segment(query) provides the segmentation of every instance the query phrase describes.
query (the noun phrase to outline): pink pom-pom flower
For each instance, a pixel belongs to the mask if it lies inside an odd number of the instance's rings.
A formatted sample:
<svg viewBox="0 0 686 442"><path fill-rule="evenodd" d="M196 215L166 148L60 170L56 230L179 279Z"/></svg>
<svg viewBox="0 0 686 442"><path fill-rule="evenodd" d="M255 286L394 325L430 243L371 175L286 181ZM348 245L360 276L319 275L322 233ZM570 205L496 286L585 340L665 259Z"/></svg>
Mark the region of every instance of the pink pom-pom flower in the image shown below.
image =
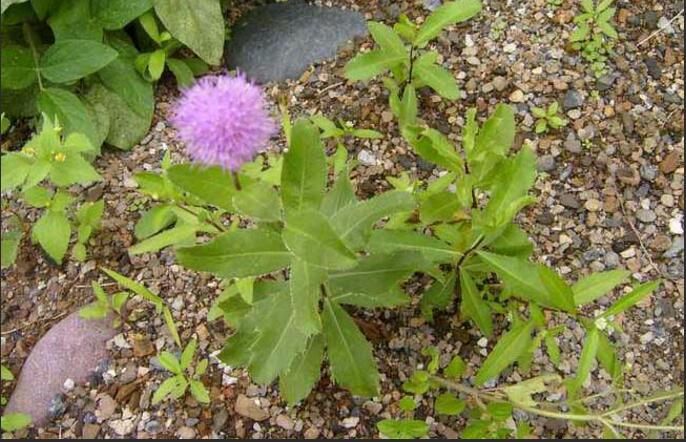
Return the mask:
<svg viewBox="0 0 686 442"><path fill-rule="evenodd" d="M244 163L252 160L276 132L276 124L267 112L264 96L260 87L250 82L242 75L234 76L218 75L203 77L183 92L172 113L171 120L176 129L181 140L185 142L188 154L193 161L207 165L218 165L225 169L236 171Z"/></svg>

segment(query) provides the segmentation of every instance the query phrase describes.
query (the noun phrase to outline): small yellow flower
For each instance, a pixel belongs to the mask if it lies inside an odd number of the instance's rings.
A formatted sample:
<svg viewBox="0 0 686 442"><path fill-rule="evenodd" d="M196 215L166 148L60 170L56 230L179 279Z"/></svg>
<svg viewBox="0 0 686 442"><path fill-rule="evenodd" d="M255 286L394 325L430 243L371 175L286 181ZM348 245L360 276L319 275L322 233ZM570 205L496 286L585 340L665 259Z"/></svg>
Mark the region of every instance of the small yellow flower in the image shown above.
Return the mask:
<svg viewBox="0 0 686 442"><path fill-rule="evenodd" d="M62 152L61 152L54 154L54 160L60 162L64 162L66 158L66 154Z"/></svg>
<svg viewBox="0 0 686 442"><path fill-rule="evenodd" d="M22 151L24 153L27 155L34 157L36 154L36 150L31 147L24 147Z"/></svg>

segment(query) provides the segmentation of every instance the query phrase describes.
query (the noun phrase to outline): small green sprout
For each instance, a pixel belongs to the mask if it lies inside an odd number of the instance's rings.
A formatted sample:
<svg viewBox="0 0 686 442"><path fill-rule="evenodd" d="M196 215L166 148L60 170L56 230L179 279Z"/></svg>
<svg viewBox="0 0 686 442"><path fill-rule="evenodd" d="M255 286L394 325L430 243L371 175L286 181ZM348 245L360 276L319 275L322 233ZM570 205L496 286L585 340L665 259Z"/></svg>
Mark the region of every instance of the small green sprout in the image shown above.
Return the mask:
<svg viewBox="0 0 686 442"><path fill-rule="evenodd" d="M559 111L559 106L558 102L553 102L546 109L537 107L532 108L532 113L537 119L535 127L535 132L539 134L547 132L550 128L555 129L559 129L567 125L568 121L560 116Z"/></svg>
<svg viewBox="0 0 686 442"><path fill-rule="evenodd" d="M160 363L163 367L174 375L164 381L154 393L152 399L152 403L156 404L168 397L178 399L185 395L186 391L190 389L191 394L195 400L206 405L210 402L209 393L200 378L206 371L208 366L208 359L203 359L196 364L194 371L191 366L197 347L197 342L194 338L184 349L179 360L172 354L166 351L162 352L158 358Z"/></svg>

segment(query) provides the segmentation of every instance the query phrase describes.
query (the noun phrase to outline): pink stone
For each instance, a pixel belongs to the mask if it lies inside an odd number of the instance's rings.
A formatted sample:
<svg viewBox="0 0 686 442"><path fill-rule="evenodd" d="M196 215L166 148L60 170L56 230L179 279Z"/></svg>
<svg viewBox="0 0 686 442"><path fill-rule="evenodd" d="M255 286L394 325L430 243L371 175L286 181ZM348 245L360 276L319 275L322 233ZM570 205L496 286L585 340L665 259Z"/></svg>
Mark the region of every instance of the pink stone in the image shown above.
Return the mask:
<svg viewBox="0 0 686 442"><path fill-rule="evenodd" d="M114 337L117 332L112 326L111 318L99 320L87 320L80 317L78 312L74 312L52 327L36 344L23 366L16 385L5 412L21 412L31 415L34 426L41 426L48 422L51 416L48 409L52 400L63 391L65 381L71 378L77 385L86 383L90 375L103 360L107 359L106 341Z"/></svg>

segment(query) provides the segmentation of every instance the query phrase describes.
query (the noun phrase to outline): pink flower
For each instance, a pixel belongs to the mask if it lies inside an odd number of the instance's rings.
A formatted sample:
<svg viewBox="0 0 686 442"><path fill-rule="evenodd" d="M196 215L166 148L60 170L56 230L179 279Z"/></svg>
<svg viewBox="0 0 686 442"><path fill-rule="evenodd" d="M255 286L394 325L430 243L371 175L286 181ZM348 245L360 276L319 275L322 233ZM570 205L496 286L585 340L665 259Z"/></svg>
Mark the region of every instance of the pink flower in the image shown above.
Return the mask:
<svg viewBox="0 0 686 442"><path fill-rule="evenodd" d="M187 151L193 161L207 165L217 165L235 172L244 163L252 160L258 152L264 148L271 136L276 133L277 126L268 114L264 97L261 89L241 75L234 77L225 75L203 77L183 92L172 114L171 121L178 131L178 136L186 143Z"/></svg>

